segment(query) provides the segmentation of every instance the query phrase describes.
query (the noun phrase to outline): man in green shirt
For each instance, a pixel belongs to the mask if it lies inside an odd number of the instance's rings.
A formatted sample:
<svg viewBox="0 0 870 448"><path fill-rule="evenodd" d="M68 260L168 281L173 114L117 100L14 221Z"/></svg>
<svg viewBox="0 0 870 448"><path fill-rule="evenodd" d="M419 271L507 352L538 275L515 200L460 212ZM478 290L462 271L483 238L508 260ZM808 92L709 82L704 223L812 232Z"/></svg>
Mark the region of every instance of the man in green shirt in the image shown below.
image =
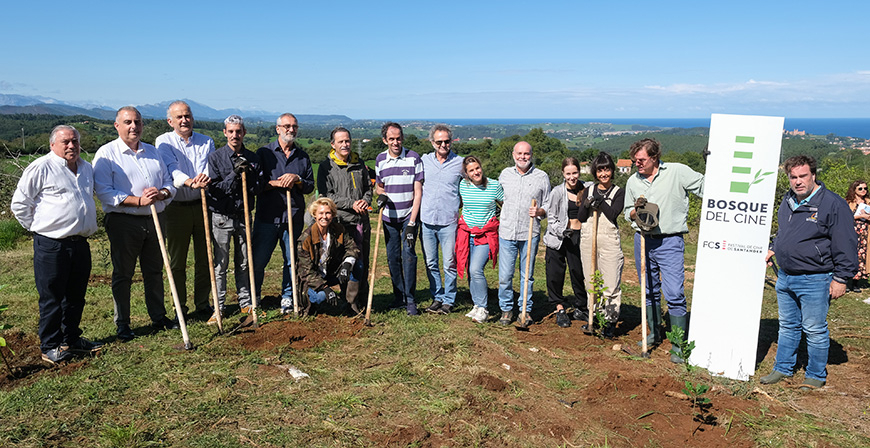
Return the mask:
<svg viewBox="0 0 870 448"><path fill-rule="evenodd" d="M655 140L646 138L636 142L630 148L630 156L638 171L627 180L624 214L636 231L634 241L636 266L641 266L640 239L645 238L647 266L646 273L646 297L647 317L653 330L648 337L647 344L654 345L662 342L661 321L661 299L662 289L668 304L668 312L672 328L679 327L687 334L687 306L684 291L684 245L683 234L688 233L687 218L689 203L689 192L699 196L703 195L704 176L679 163L665 163L660 161L661 151L660 144ZM658 206L658 225L642 235L635 220L637 216L635 209L644 205L647 201ZM679 356L672 355L670 360L676 363L682 362Z"/></svg>

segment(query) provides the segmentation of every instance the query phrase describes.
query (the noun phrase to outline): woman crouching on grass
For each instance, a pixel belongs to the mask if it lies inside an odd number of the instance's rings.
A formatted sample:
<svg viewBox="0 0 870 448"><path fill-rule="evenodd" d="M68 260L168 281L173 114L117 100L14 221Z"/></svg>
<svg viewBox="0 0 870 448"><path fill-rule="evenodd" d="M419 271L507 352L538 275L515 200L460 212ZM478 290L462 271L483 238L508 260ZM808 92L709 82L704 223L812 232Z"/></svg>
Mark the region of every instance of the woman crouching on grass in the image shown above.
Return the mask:
<svg viewBox="0 0 870 448"><path fill-rule="evenodd" d="M580 163L575 157L567 157L562 162L562 171L564 182L551 190L548 201L547 218L548 222L543 241L546 246L545 260L546 266L546 282L549 302L556 307L556 324L563 328L572 326L566 311L567 303L563 294L566 266L568 270L576 302L575 319L582 320L587 319L587 296L585 288L579 247L581 223L579 219L579 205L585 187L579 178Z"/></svg>
<svg viewBox="0 0 870 448"><path fill-rule="evenodd" d="M479 323L484 322L489 318L488 307L488 287L484 272L484 268L488 260L493 260L493 267L497 265L498 245L498 228L499 222L496 216L497 206L503 202L503 189L497 180L484 177L480 160L474 156L466 156L463 162L462 172L464 179L460 181L459 191L462 204L461 215L459 219L456 242L457 269L459 278L463 278L467 267L469 276L469 288L474 306L466 316Z"/></svg>
<svg viewBox="0 0 870 448"><path fill-rule="evenodd" d="M314 218L314 223L302 232L298 242L299 275L302 281L300 291L307 291L307 303L303 315L313 314L314 308L319 304L325 302L332 306L337 306L339 302L337 293L333 288L338 287L343 295L349 282L357 282L365 273L353 271L359 251L352 237L348 235L342 225L334 220L337 210L335 203L330 198L319 198L310 205L308 211Z"/></svg>
<svg viewBox="0 0 870 448"><path fill-rule="evenodd" d="M623 209L625 191L612 183L616 167L612 157L606 153L602 152L589 164L598 182L594 187L589 188L583 198L578 217L582 224L580 249L587 291L592 289L593 270L592 261L592 243L594 235L594 210L600 213L597 230L597 267L601 274L604 288L603 296L604 300L603 312L607 322L603 330L603 336L611 340L615 334L615 327L619 317L621 304L621 279L624 263L624 256L622 252L617 218Z"/></svg>

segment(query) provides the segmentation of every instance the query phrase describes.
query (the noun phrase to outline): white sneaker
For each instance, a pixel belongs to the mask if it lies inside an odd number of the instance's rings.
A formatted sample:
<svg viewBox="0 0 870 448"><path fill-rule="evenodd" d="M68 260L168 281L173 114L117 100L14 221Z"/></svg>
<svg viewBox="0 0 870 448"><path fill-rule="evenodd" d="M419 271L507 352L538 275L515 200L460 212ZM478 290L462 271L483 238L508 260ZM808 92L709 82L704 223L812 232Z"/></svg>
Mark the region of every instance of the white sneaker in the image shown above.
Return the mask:
<svg viewBox="0 0 870 448"><path fill-rule="evenodd" d="M474 305L471 311L465 315L465 317L472 318L474 317L480 307L479 307L476 305Z"/></svg>
<svg viewBox="0 0 870 448"><path fill-rule="evenodd" d="M489 318L489 314L486 308L480 307L479 309L478 307L478 312L476 315L472 316L472 321L478 323L482 323L486 322Z"/></svg>

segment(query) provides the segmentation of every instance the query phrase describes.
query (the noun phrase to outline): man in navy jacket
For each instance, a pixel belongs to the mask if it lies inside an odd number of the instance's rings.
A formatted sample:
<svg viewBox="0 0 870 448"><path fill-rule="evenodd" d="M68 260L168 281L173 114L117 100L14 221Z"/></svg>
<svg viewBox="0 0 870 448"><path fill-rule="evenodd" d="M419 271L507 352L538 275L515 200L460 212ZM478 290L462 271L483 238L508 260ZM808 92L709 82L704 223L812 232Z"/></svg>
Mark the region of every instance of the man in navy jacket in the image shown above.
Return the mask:
<svg viewBox="0 0 870 448"><path fill-rule="evenodd" d="M776 288L779 311L779 330L776 360L773 371L759 380L763 384L772 384L791 376L794 372L802 330L807 336L808 365L801 390L808 390L824 386L827 375L826 367L830 342L826 318L831 300L841 297L846 292L846 280L852 278L858 269L857 252L857 240L852 213L845 200L816 180L816 162L812 157L795 156L786 160L783 165L791 187L784 197L778 213L778 231L766 258L767 264L772 265L771 257L776 256L779 266Z"/></svg>

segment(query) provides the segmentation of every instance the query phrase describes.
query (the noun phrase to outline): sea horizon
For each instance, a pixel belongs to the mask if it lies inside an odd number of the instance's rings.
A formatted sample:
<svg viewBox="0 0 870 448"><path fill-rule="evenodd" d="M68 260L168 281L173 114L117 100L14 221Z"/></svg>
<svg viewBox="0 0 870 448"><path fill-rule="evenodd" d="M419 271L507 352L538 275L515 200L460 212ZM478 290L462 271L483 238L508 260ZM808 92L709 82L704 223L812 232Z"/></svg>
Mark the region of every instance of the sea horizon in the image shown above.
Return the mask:
<svg viewBox="0 0 870 448"><path fill-rule="evenodd" d="M434 119L406 119L401 121L410 121L417 120L443 123L462 126L496 124L510 125L525 124L565 123L580 124L595 122L617 124L632 124L670 128L690 128L701 127L710 128L710 118L551 118L547 119L537 118L472 118L458 119L442 118ZM785 117L784 130L789 131L797 130L816 135L834 134L843 137L852 137L870 139L870 118L793 118Z"/></svg>

